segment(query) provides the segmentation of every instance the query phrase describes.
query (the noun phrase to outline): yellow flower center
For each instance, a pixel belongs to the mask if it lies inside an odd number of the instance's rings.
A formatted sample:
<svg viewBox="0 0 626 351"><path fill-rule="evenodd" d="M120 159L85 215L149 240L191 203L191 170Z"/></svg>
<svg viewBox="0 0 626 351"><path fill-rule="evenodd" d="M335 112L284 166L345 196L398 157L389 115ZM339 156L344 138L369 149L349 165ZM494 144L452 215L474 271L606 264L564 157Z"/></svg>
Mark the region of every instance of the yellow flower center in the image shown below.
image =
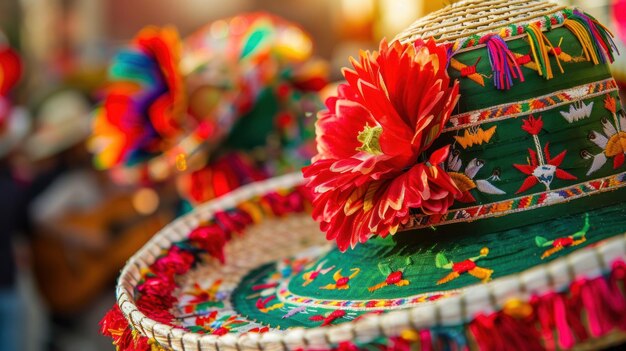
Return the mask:
<svg viewBox="0 0 626 351"><path fill-rule="evenodd" d="M382 132L382 127L380 126L371 127L366 125L362 131L357 135L357 140L363 144L355 150L367 152L373 155L381 155L382 151L380 145L379 139Z"/></svg>

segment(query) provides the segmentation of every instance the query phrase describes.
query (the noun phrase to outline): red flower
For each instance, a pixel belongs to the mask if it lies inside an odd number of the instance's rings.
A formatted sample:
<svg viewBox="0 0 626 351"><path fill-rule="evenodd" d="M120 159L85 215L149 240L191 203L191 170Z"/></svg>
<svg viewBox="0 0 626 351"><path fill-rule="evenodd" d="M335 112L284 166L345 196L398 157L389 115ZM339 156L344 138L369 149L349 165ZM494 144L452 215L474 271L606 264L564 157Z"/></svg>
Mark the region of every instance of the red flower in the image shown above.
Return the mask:
<svg viewBox="0 0 626 351"><path fill-rule="evenodd" d="M604 100L604 104L605 108L614 114L615 114L617 109L616 104L616 99L609 94L607 94Z"/></svg>
<svg viewBox="0 0 626 351"><path fill-rule="evenodd" d="M423 213L444 214L461 192L441 166L448 156L448 146L435 151L428 158L425 153L440 134L458 100L458 82L451 83L445 69L448 58L445 48L432 41L418 41L413 44L381 43L379 52L361 52L360 61L352 60L354 71L346 68L343 72L348 84L339 85L337 96L331 97L326 101L327 110L320 112L316 126L318 151L311 165L303 170L314 196L314 218L319 221L329 240L335 239L340 250L345 251L348 247L367 240L372 233L384 236L395 233L400 224L408 222L410 209L420 209Z"/></svg>
<svg viewBox="0 0 626 351"><path fill-rule="evenodd" d="M543 127L543 123L541 115L537 118L531 115L528 118L522 121L523 125L522 124L522 129L532 135L538 135Z"/></svg>

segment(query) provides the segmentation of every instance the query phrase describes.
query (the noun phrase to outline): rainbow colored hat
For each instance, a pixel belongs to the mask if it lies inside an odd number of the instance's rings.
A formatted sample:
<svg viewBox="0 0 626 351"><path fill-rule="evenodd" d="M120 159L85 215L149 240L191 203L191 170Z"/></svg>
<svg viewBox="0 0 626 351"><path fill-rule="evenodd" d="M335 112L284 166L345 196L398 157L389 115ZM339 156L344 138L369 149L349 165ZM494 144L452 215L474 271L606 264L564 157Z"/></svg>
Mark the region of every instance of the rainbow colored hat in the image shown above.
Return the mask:
<svg viewBox="0 0 626 351"><path fill-rule="evenodd" d="M490 1L462 1L421 19L389 43L383 41L378 52L363 52L344 73L346 81L327 102L316 123L318 153L304 170L304 180L297 174L250 185L202 206L166 227L130 260L122 272L117 289L117 304L102 322L102 330L120 350L548 350L581 348L596 349L624 339L626 327L626 164L626 117L607 66L615 52L610 33L595 19L581 11L542 1Z"/></svg>
<svg viewBox="0 0 626 351"><path fill-rule="evenodd" d="M90 145L95 155L94 162L97 168L110 170L114 180L123 183L157 182L198 169L229 152L248 153L265 149L270 139L286 150L274 159L275 163L292 161L304 147L312 143L312 118L305 118L306 114L317 110L321 104L317 92L326 84L327 68L325 63L312 57L313 45L310 36L294 24L273 15L262 13L252 13L219 20L208 24L182 41L173 27L147 27L140 31L130 45L116 54L109 71L109 83L103 90L103 102L96 112ZM227 156L232 164L243 156Z"/></svg>

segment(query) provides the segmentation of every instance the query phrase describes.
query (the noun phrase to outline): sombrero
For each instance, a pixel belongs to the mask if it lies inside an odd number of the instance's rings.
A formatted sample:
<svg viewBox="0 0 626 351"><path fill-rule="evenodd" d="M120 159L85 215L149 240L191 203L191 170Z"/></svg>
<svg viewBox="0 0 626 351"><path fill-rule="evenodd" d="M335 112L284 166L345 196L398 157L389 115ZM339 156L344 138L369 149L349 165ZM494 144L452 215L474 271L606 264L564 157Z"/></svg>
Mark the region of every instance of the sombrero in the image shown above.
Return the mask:
<svg viewBox="0 0 626 351"><path fill-rule="evenodd" d="M249 13L212 22L182 40L173 27L148 27L139 32L134 40L114 58L109 71L109 83L103 90L103 102L96 112L90 145L95 155L93 164L100 169L109 170L116 182L130 184L156 182L201 169L208 162L218 162L217 158L237 159L241 155L223 156L228 153L265 153L269 139L276 140L284 151L279 156L289 161L308 143L312 143L313 118L304 118L322 104L316 93L325 85L327 72L325 63L312 57L313 47L311 37L298 26L279 17L263 13Z"/></svg>
<svg viewBox="0 0 626 351"><path fill-rule="evenodd" d="M202 206L161 230L122 270L117 289L117 304L102 322L102 332L112 338L118 349L227 350L420 350L595 349L623 339L626 313L625 276L626 271L625 136L626 119L607 65L615 52L609 32L593 18L579 10L543 1L491 1L461 1L418 21L389 44L383 41L378 52L364 52L344 73L347 83L338 87L337 95L328 99L316 125L318 154L304 171L305 181L297 174L253 184Z"/></svg>

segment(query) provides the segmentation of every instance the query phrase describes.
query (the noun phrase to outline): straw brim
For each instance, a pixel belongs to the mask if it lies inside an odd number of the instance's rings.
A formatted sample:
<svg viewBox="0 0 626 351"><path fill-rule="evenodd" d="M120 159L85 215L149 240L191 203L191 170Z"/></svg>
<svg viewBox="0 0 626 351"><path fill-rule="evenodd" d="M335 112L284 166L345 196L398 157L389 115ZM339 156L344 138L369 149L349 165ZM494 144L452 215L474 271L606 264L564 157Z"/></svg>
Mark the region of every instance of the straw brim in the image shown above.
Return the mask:
<svg viewBox="0 0 626 351"><path fill-rule="evenodd" d="M563 257L516 274L500 278L486 284L477 284L458 291L455 295L413 307L365 316L355 321L321 328L292 328L288 330L271 330L262 334L254 333L228 334L221 336L187 332L178 325L160 323L143 314L136 305L136 287L143 278L142 273L167 249L187 236L190 231L213 217L215 213L235 207L239 204L276 190L294 187L302 183L300 175L293 174L246 186L219 199L208 203L164 228L146 246L130 259L121 274L117 288L118 305L131 326L141 334L172 350L261 350L294 348L323 349L344 341L367 342L382 337L388 338L397 336L405 330L417 330L439 326L464 324L479 313L486 314L498 311L512 298L527 301L533 296L566 289L574 280L584 278L590 279L602 276L615 261L626 257L626 236L620 235ZM213 278L222 279L223 289L231 292L247 273L265 263L275 261L281 257L288 257L316 245L325 245L324 235L317 229L318 225L304 213L280 219L270 219L249 228L244 235L234 237L226 246L227 263L221 266L214 258L204 262L177 280L180 287L175 294L179 295L196 283L206 284ZM185 316L184 312L174 308L171 312L177 317ZM230 304L230 296L224 296L224 301Z"/></svg>

